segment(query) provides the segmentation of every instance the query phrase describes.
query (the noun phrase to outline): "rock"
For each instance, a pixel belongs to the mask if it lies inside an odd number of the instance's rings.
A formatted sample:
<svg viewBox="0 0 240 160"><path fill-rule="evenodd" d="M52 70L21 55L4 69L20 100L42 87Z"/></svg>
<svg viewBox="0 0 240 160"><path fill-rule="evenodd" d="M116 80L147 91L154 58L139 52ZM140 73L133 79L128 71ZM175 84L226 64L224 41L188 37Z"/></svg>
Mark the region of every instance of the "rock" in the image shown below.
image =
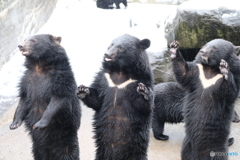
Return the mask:
<svg viewBox="0 0 240 160"><path fill-rule="evenodd" d="M151 64L151 66L153 73L154 80L154 84L163 83L161 82L166 82L175 81L175 77L172 70L172 66L168 51L166 50L162 52L164 53L154 54L149 52L148 55L149 55L149 59Z"/></svg>
<svg viewBox="0 0 240 160"><path fill-rule="evenodd" d="M199 49L210 40L218 38L222 38L231 42L236 45L240 45L240 39L237 35L239 34L240 30L240 13L239 4L238 0L222 0L224 1L214 0L209 1L203 0L194 0L188 1L183 3L178 7L177 12L175 17L169 17L165 24L165 37L169 45L173 40L178 40L182 49Z"/></svg>
<svg viewBox="0 0 240 160"><path fill-rule="evenodd" d="M45 23L49 18L58 0L52 0L48 1L38 0L30 1L32 0L0 0L0 36L1 34L0 43L0 70L4 63L8 61L20 42L25 38L32 34L35 34Z"/></svg>
<svg viewBox="0 0 240 160"><path fill-rule="evenodd" d="M129 0L127 1L131 3L132 2L148 3L152 3L167 4L178 5L184 2L184 1L188 1L186 0Z"/></svg>

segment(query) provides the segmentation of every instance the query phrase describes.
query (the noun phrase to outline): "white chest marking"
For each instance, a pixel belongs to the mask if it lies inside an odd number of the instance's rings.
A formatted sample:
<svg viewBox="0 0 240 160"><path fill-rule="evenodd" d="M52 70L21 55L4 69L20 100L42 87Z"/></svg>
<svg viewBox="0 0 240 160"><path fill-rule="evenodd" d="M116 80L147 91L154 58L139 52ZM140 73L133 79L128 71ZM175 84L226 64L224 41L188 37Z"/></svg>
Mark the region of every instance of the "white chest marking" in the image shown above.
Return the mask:
<svg viewBox="0 0 240 160"><path fill-rule="evenodd" d="M136 81L138 80L134 80L130 78L130 79L118 85L114 84L114 83L111 78L109 74L107 73L105 73L105 76L107 80L110 87L116 87L120 89L124 88L131 83L135 82Z"/></svg>
<svg viewBox="0 0 240 160"><path fill-rule="evenodd" d="M201 82L204 89L210 87L210 86L215 84L216 83L218 79L223 78L223 75L222 74L218 74L212 78L210 79L206 79L205 74L204 76L203 66L201 64L197 64L199 71L199 77Z"/></svg>

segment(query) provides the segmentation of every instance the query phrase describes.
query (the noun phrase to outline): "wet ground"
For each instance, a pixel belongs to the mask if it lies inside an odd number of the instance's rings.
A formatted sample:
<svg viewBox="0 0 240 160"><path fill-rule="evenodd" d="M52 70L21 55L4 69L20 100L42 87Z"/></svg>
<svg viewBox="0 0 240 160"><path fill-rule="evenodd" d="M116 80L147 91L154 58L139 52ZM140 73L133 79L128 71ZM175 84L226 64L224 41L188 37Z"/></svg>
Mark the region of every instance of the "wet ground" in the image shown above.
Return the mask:
<svg viewBox="0 0 240 160"><path fill-rule="evenodd" d="M25 130L23 125L19 128L15 130L10 130L9 126L12 120L17 104L16 103L6 112L0 117L0 160L33 160L31 152L31 143L30 138ZM165 130L165 134L169 135L170 139L167 141L159 141L154 138L151 131L150 138L150 143L148 151L148 160L180 160L180 154L182 142L185 134L184 131L184 123L179 124L167 124ZM81 127L78 133L80 146L80 154L81 160L93 160L95 151L94 142L92 138L93 134L92 129L92 119L93 111L85 106L82 105L82 112ZM229 147L229 153L234 153L234 155L229 157L230 160L240 160L240 123L232 123L231 135L229 136L235 138L235 142L233 146ZM240 99L237 100L236 107L237 112L240 116Z"/></svg>

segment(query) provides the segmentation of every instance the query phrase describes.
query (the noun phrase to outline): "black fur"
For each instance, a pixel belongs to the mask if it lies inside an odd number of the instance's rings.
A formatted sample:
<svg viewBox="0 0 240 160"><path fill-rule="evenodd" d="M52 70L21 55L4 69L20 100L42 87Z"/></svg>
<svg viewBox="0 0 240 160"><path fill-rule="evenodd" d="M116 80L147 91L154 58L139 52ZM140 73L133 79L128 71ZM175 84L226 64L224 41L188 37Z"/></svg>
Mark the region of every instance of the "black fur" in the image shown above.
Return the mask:
<svg viewBox="0 0 240 160"><path fill-rule="evenodd" d="M150 120L153 103L153 81L152 74L147 55L145 51L150 45L150 41L146 39L141 41L135 37L128 35L124 35L115 39L109 47L105 55L101 68L90 87L80 86L78 96L87 106L95 110L94 123L96 145L97 147L96 156L96 160L147 160L147 152L149 137ZM126 82L130 79L134 80L123 88L119 87ZM111 80L107 80L106 74L109 75ZM110 84L109 81L113 81Z"/></svg>
<svg viewBox="0 0 240 160"><path fill-rule="evenodd" d="M174 123L179 123L183 121L182 108L183 106L185 93L183 89L178 83L174 82L168 82L164 83L160 83L156 85L155 85L154 89L155 95L154 102L154 106L153 117L152 126L154 137L159 140L168 140L168 136L163 134L164 126L165 122Z"/></svg>
<svg viewBox="0 0 240 160"><path fill-rule="evenodd" d="M187 90L186 102L183 109L186 134L183 144L181 154L182 160L208 160L212 159L216 160L218 159L225 160L229 158L226 156L220 156L210 157L210 151L228 153L228 138L230 130L230 125L234 109L234 103L238 96L240 84L240 61L236 54L240 48L235 46L231 43L221 39L215 39L206 44L199 52L194 62L185 62L180 52L176 41L172 43L170 47L173 69L176 78L183 88ZM204 79L211 79L218 75L223 77L219 77L215 84L203 87L207 80L201 80L199 77L201 69L197 66L203 66L203 75Z"/></svg>
<svg viewBox="0 0 240 160"><path fill-rule="evenodd" d="M120 9L120 2L121 4L122 2L125 7L126 9L127 5L127 0L97 0L97 1L96 3L98 8L107 9L112 9L114 8L113 4L115 3L117 9Z"/></svg>
<svg viewBox="0 0 240 160"><path fill-rule="evenodd" d="M169 136L163 134L165 122L173 124L174 123L178 123L183 122L183 115L182 111L184 104L184 97L186 96L187 92L183 89L179 83L175 82L166 82L164 83L160 83L154 86L154 91L155 95L154 102L154 108L152 126L154 137L159 140L168 140ZM239 117L235 110L233 116L232 122L239 123ZM231 145L232 143L228 144Z"/></svg>
<svg viewBox="0 0 240 160"><path fill-rule="evenodd" d="M60 46L61 38L50 35L35 35L26 40L23 45L19 45L20 50L26 58L25 65L27 69L21 80L19 93L20 101L14 116L14 119L9 129L16 129L24 122L31 136L33 144L32 150L35 160L79 160L79 150L77 132L80 126L80 118L81 116L79 100L75 94L76 87L75 79L64 48Z"/></svg>

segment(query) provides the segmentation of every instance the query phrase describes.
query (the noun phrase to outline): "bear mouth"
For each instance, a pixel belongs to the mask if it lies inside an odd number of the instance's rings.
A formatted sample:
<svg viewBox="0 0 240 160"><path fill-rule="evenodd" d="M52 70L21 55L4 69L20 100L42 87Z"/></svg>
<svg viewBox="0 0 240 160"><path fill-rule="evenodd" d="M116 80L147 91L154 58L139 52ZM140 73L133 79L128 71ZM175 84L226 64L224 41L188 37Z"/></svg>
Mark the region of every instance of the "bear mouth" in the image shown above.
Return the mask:
<svg viewBox="0 0 240 160"><path fill-rule="evenodd" d="M27 51L22 51L22 55L28 55L30 53Z"/></svg>
<svg viewBox="0 0 240 160"><path fill-rule="evenodd" d="M104 60L108 62L113 61L113 58L107 54L105 54Z"/></svg>
<svg viewBox="0 0 240 160"><path fill-rule="evenodd" d="M202 56L201 57L207 64L208 62L208 57Z"/></svg>
<svg viewBox="0 0 240 160"><path fill-rule="evenodd" d="M105 57L105 61L112 61L112 59Z"/></svg>
<svg viewBox="0 0 240 160"><path fill-rule="evenodd" d="M29 53L29 51L25 51L23 47L22 46L18 46L20 51L21 51L22 55L28 55Z"/></svg>

